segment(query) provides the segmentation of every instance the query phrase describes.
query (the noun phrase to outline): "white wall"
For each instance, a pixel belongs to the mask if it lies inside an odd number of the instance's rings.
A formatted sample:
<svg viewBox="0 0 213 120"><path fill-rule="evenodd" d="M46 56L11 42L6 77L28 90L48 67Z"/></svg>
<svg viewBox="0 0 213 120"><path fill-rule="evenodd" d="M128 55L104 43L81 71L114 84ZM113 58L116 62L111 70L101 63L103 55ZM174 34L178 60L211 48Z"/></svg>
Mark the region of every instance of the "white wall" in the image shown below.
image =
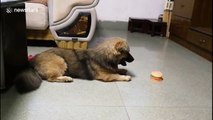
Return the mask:
<svg viewBox="0 0 213 120"><path fill-rule="evenodd" d="M96 8L98 20L103 21L123 21L127 22L129 17L148 18L158 18L159 14L162 14L164 9L165 1L166 0L99 0L99 2Z"/></svg>

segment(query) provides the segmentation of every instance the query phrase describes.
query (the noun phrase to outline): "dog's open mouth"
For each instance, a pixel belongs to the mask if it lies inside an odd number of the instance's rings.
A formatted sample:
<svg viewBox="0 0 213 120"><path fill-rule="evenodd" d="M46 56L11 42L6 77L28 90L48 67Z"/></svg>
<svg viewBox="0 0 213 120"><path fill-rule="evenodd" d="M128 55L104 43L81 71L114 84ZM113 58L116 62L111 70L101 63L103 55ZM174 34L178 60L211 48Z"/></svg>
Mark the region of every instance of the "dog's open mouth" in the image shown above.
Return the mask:
<svg viewBox="0 0 213 120"><path fill-rule="evenodd" d="M126 66L127 65L125 59L122 59L119 64L124 65L122 66Z"/></svg>
<svg viewBox="0 0 213 120"><path fill-rule="evenodd" d="M129 53L128 53L127 57L126 57L122 59L121 60L119 64L123 65L124 66L128 65L126 63L126 62L130 62L129 63L133 61L134 61L134 60L133 56Z"/></svg>

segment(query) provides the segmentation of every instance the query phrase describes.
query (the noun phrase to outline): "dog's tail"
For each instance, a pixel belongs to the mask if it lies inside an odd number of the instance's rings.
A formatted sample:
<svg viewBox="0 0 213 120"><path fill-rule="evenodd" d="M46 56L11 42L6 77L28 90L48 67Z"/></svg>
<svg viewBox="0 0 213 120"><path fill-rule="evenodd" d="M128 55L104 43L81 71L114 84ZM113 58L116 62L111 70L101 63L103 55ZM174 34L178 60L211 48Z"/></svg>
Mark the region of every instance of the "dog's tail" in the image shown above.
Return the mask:
<svg viewBox="0 0 213 120"><path fill-rule="evenodd" d="M42 83L42 79L34 68L30 67L28 67L17 75L14 82L18 92L23 93L29 92L34 90L40 87L41 83Z"/></svg>

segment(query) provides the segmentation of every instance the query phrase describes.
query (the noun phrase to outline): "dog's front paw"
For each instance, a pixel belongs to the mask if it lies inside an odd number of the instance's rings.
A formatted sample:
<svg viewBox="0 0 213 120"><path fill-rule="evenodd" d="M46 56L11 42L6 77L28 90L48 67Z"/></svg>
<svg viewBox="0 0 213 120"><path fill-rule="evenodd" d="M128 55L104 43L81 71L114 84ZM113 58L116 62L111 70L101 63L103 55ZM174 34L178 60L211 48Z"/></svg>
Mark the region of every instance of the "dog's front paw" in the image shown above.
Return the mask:
<svg viewBox="0 0 213 120"><path fill-rule="evenodd" d="M131 81L131 76L126 75L126 81Z"/></svg>
<svg viewBox="0 0 213 120"><path fill-rule="evenodd" d="M122 80L125 81L131 81L131 76L127 75L122 75Z"/></svg>

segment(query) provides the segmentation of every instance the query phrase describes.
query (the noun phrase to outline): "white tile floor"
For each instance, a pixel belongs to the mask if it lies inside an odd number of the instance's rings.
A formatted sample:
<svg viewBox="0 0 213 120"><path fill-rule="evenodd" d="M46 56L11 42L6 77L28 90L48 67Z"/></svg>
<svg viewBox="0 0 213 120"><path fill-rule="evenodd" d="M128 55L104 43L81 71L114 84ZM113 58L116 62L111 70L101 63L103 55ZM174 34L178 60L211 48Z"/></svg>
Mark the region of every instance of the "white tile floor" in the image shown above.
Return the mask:
<svg viewBox="0 0 213 120"><path fill-rule="evenodd" d="M212 63L171 41L165 38L154 36L156 37L150 37L149 35L137 33L129 33L121 31L105 31L103 32L99 32L91 46L94 46L97 41L105 37L118 36L128 39L132 53L135 58L134 62L127 65L127 68L134 76L131 82L117 82L107 83L96 81L91 81L76 79L71 83L51 83L44 81L38 90L25 94L20 95L12 87L8 92L1 95L1 120L83 120L212 120ZM164 80L160 82L150 80L150 73L154 70L159 70L163 72L164 76ZM29 54L33 55L49 48L37 47L29 47Z"/></svg>

